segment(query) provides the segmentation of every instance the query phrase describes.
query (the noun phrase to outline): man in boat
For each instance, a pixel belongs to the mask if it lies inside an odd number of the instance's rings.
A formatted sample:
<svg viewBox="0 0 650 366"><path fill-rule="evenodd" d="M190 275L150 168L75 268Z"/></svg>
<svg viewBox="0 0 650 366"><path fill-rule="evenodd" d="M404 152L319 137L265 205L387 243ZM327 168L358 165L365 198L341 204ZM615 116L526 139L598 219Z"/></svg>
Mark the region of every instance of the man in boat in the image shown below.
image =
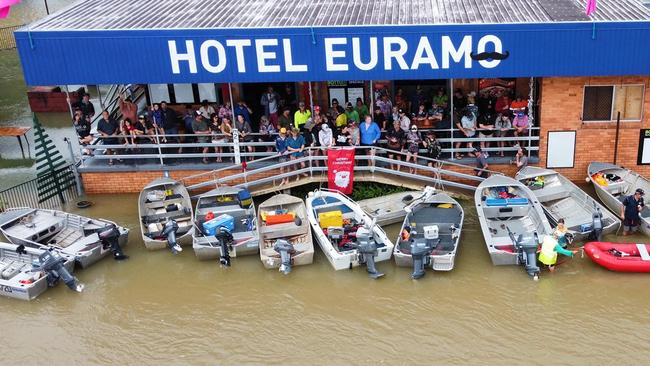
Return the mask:
<svg viewBox="0 0 650 366"><path fill-rule="evenodd" d="M640 218L639 214L643 209L645 205L643 200L644 192L642 188L638 188L633 195L628 196L623 200L621 210L620 216L623 221L624 229L623 235L626 236L633 232L637 231L638 227L640 224Z"/></svg>
<svg viewBox="0 0 650 366"><path fill-rule="evenodd" d="M569 257L573 257L577 250L572 251L562 248L558 241L558 237L556 235L556 231L551 235L546 235L543 240L542 245L538 258L540 262L548 266L549 269L552 273L555 269L555 266L557 261L558 253Z"/></svg>

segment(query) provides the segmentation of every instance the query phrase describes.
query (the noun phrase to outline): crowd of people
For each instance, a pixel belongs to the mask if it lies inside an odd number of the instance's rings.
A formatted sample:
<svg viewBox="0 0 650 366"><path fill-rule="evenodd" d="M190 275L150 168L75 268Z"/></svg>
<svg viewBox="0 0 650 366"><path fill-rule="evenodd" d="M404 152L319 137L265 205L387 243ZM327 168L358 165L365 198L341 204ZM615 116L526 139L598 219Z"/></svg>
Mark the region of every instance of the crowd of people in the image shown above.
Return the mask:
<svg viewBox="0 0 650 366"><path fill-rule="evenodd" d="M350 102L344 103L334 98L326 109L316 105L310 109L303 101L289 104L271 86L259 97L263 112L254 122L255 111L240 99L233 107L229 102L216 106L204 100L198 109L186 104L183 113L179 113L165 102L155 103L139 113L137 105L125 94L120 95L119 106L122 117L119 121L112 119L107 111L103 111L97 125L97 132L105 145L126 145L137 152L140 145L151 143L193 142L213 145L200 148L203 163L210 163L209 153L214 152L214 162L225 162L224 154L232 152L227 144L233 141L235 129L240 142L268 142L263 149L270 154L274 150L282 160L300 158L307 147L321 147L310 150L313 155L333 146L358 146L372 156L375 152L374 146L386 147L389 158L417 163L422 156L432 159L440 159L443 147L450 147L450 143L442 144L437 138L445 137L464 138L473 139L455 143L455 148L473 152L480 167L487 170L488 147L502 148L515 146L515 142L501 141L493 143L485 139L494 136L523 136L528 134L528 102L521 97L513 98L506 93L476 95L473 91L466 94L457 88L450 98L442 86L431 94L418 86L414 95L408 98L400 87L392 97L386 88L375 93L375 106L368 106L362 98L357 98L354 104ZM95 111L87 93L74 106L74 125L82 145L91 144L95 137L91 135L91 123ZM511 162L521 167L527 164L527 152L520 148ZM246 145L244 152L253 153L257 151L256 146ZM172 151L181 153L190 149L181 147ZM454 157L461 160L465 155L458 151ZM497 149L495 154L505 157L505 151ZM417 173L416 168L409 168L409 173ZM110 148L104 154L115 154ZM400 170L399 164L391 167ZM85 153L93 154L89 148ZM375 164L371 158L368 164Z"/></svg>

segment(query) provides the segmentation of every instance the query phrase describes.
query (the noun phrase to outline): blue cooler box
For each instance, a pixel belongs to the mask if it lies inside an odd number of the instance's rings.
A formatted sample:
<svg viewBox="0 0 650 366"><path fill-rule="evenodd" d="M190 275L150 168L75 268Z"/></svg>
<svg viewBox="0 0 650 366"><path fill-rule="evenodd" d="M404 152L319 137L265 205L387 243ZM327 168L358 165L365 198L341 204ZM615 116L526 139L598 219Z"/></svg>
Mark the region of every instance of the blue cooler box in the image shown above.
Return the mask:
<svg viewBox="0 0 650 366"><path fill-rule="evenodd" d="M211 220L207 221L202 224L204 231L207 235L213 236L216 234L218 227L224 227L231 232L235 231L234 230L234 218L227 214L223 214Z"/></svg>

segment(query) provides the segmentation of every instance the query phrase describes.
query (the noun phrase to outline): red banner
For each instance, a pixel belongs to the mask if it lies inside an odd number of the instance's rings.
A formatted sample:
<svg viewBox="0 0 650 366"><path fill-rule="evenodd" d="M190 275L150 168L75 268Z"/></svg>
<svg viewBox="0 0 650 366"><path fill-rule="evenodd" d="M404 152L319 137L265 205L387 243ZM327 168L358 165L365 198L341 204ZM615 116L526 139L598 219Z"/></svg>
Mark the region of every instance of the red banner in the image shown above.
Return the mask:
<svg viewBox="0 0 650 366"><path fill-rule="evenodd" d="M353 189L354 166L355 152L354 148L330 148L328 151L328 188L330 189L337 190L345 194L351 194Z"/></svg>

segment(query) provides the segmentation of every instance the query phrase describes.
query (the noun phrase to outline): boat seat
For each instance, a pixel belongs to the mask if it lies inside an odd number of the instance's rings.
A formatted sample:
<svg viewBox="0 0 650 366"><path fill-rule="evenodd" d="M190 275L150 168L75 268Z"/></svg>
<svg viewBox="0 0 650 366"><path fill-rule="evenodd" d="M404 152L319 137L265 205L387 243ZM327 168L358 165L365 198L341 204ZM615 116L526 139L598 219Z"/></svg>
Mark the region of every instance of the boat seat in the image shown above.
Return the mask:
<svg viewBox="0 0 650 366"><path fill-rule="evenodd" d="M628 186L628 183L625 181L622 181L618 182L614 182L616 183L609 182L608 186L602 187L601 185L602 188L608 192L613 195L625 194Z"/></svg>
<svg viewBox="0 0 650 366"><path fill-rule="evenodd" d="M539 202L545 202L557 200L568 197L570 194L567 188L561 186L557 186L549 187L547 186L540 190L535 191L535 194Z"/></svg>
<svg viewBox="0 0 650 366"><path fill-rule="evenodd" d="M518 217L522 217L526 215L529 210L529 206L515 206L511 207L486 207L483 209L486 218L497 218Z"/></svg>
<svg viewBox="0 0 650 366"><path fill-rule="evenodd" d="M643 261L650 261L650 255L647 250L645 244L636 244L637 249L639 252L640 256Z"/></svg>

